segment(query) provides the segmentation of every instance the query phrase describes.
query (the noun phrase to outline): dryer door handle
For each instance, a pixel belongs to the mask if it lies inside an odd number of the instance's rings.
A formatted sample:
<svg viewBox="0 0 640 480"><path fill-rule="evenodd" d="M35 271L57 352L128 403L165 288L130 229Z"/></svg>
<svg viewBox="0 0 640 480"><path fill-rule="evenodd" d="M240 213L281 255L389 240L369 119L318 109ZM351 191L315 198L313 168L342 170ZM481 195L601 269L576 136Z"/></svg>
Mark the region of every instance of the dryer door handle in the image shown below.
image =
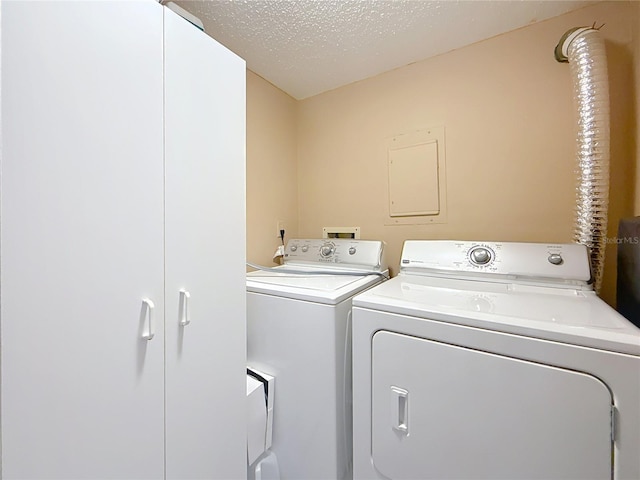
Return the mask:
<svg viewBox="0 0 640 480"><path fill-rule="evenodd" d="M408 390L395 386L391 386L391 420L393 429L407 436L409 432L409 394Z"/></svg>

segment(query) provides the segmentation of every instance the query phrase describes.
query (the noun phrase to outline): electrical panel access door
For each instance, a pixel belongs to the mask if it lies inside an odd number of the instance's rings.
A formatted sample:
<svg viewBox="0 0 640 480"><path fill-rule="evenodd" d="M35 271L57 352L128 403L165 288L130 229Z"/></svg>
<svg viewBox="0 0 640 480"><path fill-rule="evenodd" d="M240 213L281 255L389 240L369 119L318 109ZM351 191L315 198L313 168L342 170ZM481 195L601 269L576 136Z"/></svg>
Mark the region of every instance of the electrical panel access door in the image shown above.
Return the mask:
<svg viewBox="0 0 640 480"><path fill-rule="evenodd" d="M397 479L535 479L550 478L603 480L612 478L612 437L611 422L612 400L608 387L595 377L586 374L435 341L384 331L374 334L372 348L372 457L375 468L385 477Z"/></svg>

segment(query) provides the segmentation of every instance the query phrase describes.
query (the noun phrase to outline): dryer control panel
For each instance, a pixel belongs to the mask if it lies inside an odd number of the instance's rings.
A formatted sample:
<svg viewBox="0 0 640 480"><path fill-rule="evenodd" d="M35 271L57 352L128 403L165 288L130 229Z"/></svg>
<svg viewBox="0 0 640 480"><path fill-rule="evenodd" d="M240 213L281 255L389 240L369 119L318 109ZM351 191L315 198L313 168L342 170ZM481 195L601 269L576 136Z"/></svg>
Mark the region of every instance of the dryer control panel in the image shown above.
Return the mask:
<svg viewBox="0 0 640 480"><path fill-rule="evenodd" d="M401 272L426 275L439 274L450 276L465 276L492 275L509 279L549 280L553 283L586 284L591 280L590 264L587 247L577 244L556 244L534 243L419 240L405 242L401 259Z"/></svg>
<svg viewBox="0 0 640 480"><path fill-rule="evenodd" d="M288 241L285 249L284 262L288 265L329 265L333 267L356 268L379 271L386 269L383 258L384 246L383 241L344 239L293 239Z"/></svg>

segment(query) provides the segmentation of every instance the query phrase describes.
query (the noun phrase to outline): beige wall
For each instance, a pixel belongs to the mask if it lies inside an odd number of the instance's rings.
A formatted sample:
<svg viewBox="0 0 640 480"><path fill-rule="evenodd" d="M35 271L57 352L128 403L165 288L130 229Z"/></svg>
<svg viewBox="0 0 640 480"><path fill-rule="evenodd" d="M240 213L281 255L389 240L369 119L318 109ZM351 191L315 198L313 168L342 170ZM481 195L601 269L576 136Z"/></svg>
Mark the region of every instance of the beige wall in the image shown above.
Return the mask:
<svg viewBox="0 0 640 480"><path fill-rule="evenodd" d="M276 235L278 221L284 221L286 228L286 236L290 238L297 233L298 225L296 142L296 101L254 73L247 71L247 261L271 266L273 254L280 242Z"/></svg>
<svg viewBox="0 0 640 480"><path fill-rule="evenodd" d="M404 239L458 239L518 241L571 242L574 198L575 123L569 67L554 60L553 49L565 31L576 26L607 23L602 32L607 41L611 89L612 147L611 204L609 236L615 236L618 218L632 214L640 199L634 194L636 149L631 139L637 134L633 97L633 28L638 29L638 5L628 2L605 2L322 94L298 103L298 213L300 237L320 237L323 226L361 226L362 238L385 239L395 273ZM387 209L385 138L426 126L444 126L446 130L446 160L448 200L448 220L447 224L384 226ZM603 297L611 303L615 299L615 247L608 250Z"/></svg>
<svg viewBox="0 0 640 480"><path fill-rule="evenodd" d="M250 71L247 75L247 253L249 261L270 265L279 241L275 235L277 221L285 221L288 239L294 236L320 237L322 226L361 226L363 238L379 238L387 241L390 263L396 272L403 239L413 238L447 238L528 241L571 241L573 215L574 115L568 66L556 63L551 52L562 34L572 26L607 23L602 32L607 40L612 106L612 155L610 237L615 237L618 218L640 213L640 129L640 50L640 4L636 2L606 2L501 36L298 102ZM387 211L385 137L418 128L445 125L448 199L448 223L438 225L384 226ZM603 297L613 304L615 289L615 246L608 249Z"/></svg>

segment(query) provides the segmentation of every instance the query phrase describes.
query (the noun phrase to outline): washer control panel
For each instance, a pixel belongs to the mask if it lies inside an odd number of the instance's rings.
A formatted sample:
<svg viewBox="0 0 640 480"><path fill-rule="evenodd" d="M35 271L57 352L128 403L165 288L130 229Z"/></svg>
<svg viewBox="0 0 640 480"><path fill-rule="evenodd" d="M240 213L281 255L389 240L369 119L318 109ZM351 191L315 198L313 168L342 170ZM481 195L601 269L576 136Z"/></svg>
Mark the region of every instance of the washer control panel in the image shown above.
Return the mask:
<svg viewBox="0 0 640 480"><path fill-rule="evenodd" d="M492 274L519 278L556 279L566 283L585 283L591 280L590 264L587 247L577 244L560 244L496 242L443 241L435 240L405 241L401 259L401 270L408 273L427 274L435 272L449 275L484 274Z"/></svg>
<svg viewBox="0 0 640 480"><path fill-rule="evenodd" d="M284 258L285 264L324 265L330 264L338 267L342 266L347 267L365 268L370 270L383 269L383 259L384 243L380 241L343 239L291 239L286 245Z"/></svg>

